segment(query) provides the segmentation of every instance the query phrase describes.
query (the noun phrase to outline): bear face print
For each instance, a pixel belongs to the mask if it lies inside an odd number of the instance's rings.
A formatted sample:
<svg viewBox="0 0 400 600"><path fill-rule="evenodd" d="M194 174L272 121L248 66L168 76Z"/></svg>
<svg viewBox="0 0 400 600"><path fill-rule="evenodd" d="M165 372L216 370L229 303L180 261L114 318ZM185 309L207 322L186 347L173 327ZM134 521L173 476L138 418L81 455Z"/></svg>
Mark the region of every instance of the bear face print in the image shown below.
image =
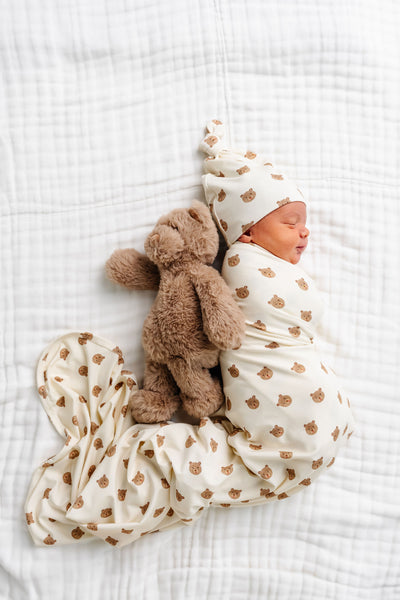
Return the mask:
<svg viewBox="0 0 400 600"><path fill-rule="evenodd" d="M279 201L277 201L277 205L280 207L281 207L289 203L290 201L289 197L285 198Z"/></svg>
<svg viewBox="0 0 400 600"><path fill-rule="evenodd" d="M166 478L161 478L161 482L162 486L164 489L168 489L170 488L170 484L168 482Z"/></svg>
<svg viewBox="0 0 400 600"><path fill-rule="evenodd" d="M95 354L92 358L93 363L100 365L105 358L106 357L100 354Z"/></svg>
<svg viewBox="0 0 400 600"><path fill-rule="evenodd" d="M43 540L44 544L48 545L52 545L56 543L56 541L50 534Z"/></svg>
<svg viewBox="0 0 400 600"><path fill-rule="evenodd" d="M312 464L312 469L315 470L319 468L323 463L323 457L322 457L317 460L314 460Z"/></svg>
<svg viewBox="0 0 400 600"><path fill-rule="evenodd" d="M268 304L270 304L274 307L280 309L284 307L285 305L285 303L283 299L276 295L274 295L268 302Z"/></svg>
<svg viewBox="0 0 400 600"><path fill-rule="evenodd" d="M237 489L231 488L231 489L228 493L229 497L233 499L237 499L239 498L242 491Z"/></svg>
<svg viewBox="0 0 400 600"><path fill-rule="evenodd" d="M60 350L60 358L64 360L66 360L70 352L65 348L64 348Z"/></svg>
<svg viewBox="0 0 400 600"><path fill-rule="evenodd" d="M212 438L211 437L210 444L210 445L212 452L216 452L218 447L218 442L217 442Z"/></svg>
<svg viewBox="0 0 400 600"><path fill-rule="evenodd" d="M237 266L240 262L240 258L238 254L228 258L228 265L231 267Z"/></svg>
<svg viewBox="0 0 400 600"><path fill-rule="evenodd" d="M286 407L290 406L291 402L292 404L292 399L289 395L285 395L279 394L279 396L277 406Z"/></svg>
<svg viewBox="0 0 400 600"><path fill-rule="evenodd" d="M74 510L75 509L79 509L83 507L84 503L84 501L81 495L75 500L75 501L73 505Z"/></svg>
<svg viewBox="0 0 400 600"><path fill-rule="evenodd" d="M248 150L245 154L244 156L249 159L252 160L257 156L257 154L253 152Z"/></svg>
<svg viewBox="0 0 400 600"><path fill-rule="evenodd" d="M333 438L334 441L337 441L339 435L339 431L340 431L338 426L336 426L336 427L332 433L331 434Z"/></svg>
<svg viewBox="0 0 400 600"><path fill-rule="evenodd" d="M300 278L299 280L295 280L301 290L305 291L309 289L309 287L307 283L304 279L305 278Z"/></svg>
<svg viewBox="0 0 400 600"><path fill-rule="evenodd" d="M268 498L272 498L276 496L275 492L271 492L269 488L266 489L262 488L260 490L260 496L263 497Z"/></svg>
<svg viewBox="0 0 400 600"><path fill-rule="evenodd" d="M272 278L276 276L275 272L270 268L259 268L258 271L265 277Z"/></svg>
<svg viewBox="0 0 400 600"><path fill-rule="evenodd" d="M287 468L286 470L287 470L289 480L291 480L295 479L296 475L295 470L291 468Z"/></svg>
<svg viewBox="0 0 400 600"><path fill-rule="evenodd" d="M262 444L254 444L250 443L249 446L250 449L257 451L262 449Z"/></svg>
<svg viewBox="0 0 400 600"><path fill-rule="evenodd" d="M299 337L301 333L301 330L299 326L294 326L288 328L289 333L294 337Z"/></svg>
<svg viewBox="0 0 400 600"><path fill-rule="evenodd" d="M241 227L242 231L242 233L245 233L248 229L254 225L254 220L250 222L242 225Z"/></svg>
<svg viewBox="0 0 400 600"><path fill-rule="evenodd" d="M227 466L222 466L221 468L221 472L225 475L231 475L233 471L233 464L231 464Z"/></svg>
<svg viewBox="0 0 400 600"><path fill-rule="evenodd" d="M99 397L100 393L102 390L101 386L95 385L92 390L92 394L96 397Z"/></svg>
<svg viewBox="0 0 400 600"><path fill-rule="evenodd" d="M280 437L282 436L284 432L284 428L277 425L276 424L272 430L270 430L270 433L276 437Z"/></svg>
<svg viewBox="0 0 400 600"><path fill-rule="evenodd" d="M88 470L88 478L90 479L96 468L96 466L95 465L91 465Z"/></svg>
<svg viewBox="0 0 400 600"><path fill-rule="evenodd" d="M241 198L243 202L247 203L253 201L256 196L256 192L251 188L244 193L245 194L240 195Z"/></svg>
<svg viewBox="0 0 400 600"><path fill-rule="evenodd" d="M238 297L242 299L247 298L249 295L248 287L246 286L242 286L244 287L236 288L235 290Z"/></svg>
<svg viewBox="0 0 400 600"><path fill-rule="evenodd" d="M111 508L106 508L101 510L101 518L107 518L111 516L112 514L112 508L110 507Z"/></svg>
<svg viewBox="0 0 400 600"><path fill-rule="evenodd" d="M79 367L78 371L81 376L88 376L88 367L84 365L83 365Z"/></svg>
<svg viewBox="0 0 400 600"><path fill-rule="evenodd" d="M105 474L99 480L98 478L97 482L100 488L104 488L108 486L109 485L109 481Z"/></svg>
<svg viewBox="0 0 400 600"><path fill-rule="evenodd" d="M135 476L132 480L134 484L138 486L143 484L145 479L145 478L144 474L139 471L138 470Z"/></svg>
<svg viewBox="0 0 400 600"><path fill-rule="evenodd" d="M293 454L293 452L289 451L280 451L279 453L281 458L284 459L288 459L292 458Z"/></svg>
<svg viewBox="0 0 400 600"><path fill-rule="evenodd" d="M190 461L189 464L189 471L194 475L198 475L200 474L202 470L201 466L201 462L194 462Z"/></svg>
<svg viewBox="0 0 400 600"><path fill-rule="evenodd" d="M190 434L186 440L185 445L186 449L187 448L191 447L194 443L197 443L195 439L194 439Z"/></svg>
<svg viewBox="0 0 400 600"><path fill-rule="evenodd" d="M283 175L281 174L275 174L271 173L271 178L275 179L276 180L283 180Z"/></svg>
<svg viewBox="0 0 400 600"><path fill-rule="evenodd" d="M291 370L295 371L295 372L300 374L305 372L305 366L296 362L294 362L293 367L292 365Z"/></svg>
<svg viewBox="0 0 400 600"><path fill-rule="evenodd" d="M252 397L247 400L246 399L246 403L250 409L254 409L253 410L258 408L260 403L259 402L259 401L254 394Z"/></svg>
<svg viewBox="0 0 400 600"><path fill-rule="evenodd" d="M32 512L28 513L26 513L26 521L28 525L35 523Z"/></svg>
<svg viewBox="0 0 400 600"><path fill-rule="evenodd" d="M226 195L225 191L222 188L218 194L218 196L217 198L218 202L222 202L225 199Z"/></svg>
<svg viewBox="0 0 400 600"><path fill-rule="evenodd" d="M267 348L270 349L274 349L279 347L279 344L276 342L272 342L264 346Z"/></svg>
<svg viewBox="0 0 400 600"><path fill-rule="evenodd" d="M140 507L141 511L143 515L145 514L149 506L150 502L148 500L148 502L141 506Z"/></svg>
<svg viewBox="0 0 400 600"><path fill-rule="evenodd" d="M317 433L318 429L318 427L314 420L312 420L312 421L304 425L305 430L308 435L314 435Z"/></svg>
<svg viewBox="0 0 400 600"><path fill-rule="evenodd" d="M305 478L307 479L303 479L300 483L299 481L299 485L309 486L311 483L311 479L309 478Z"/></svg>
<svg viewBox="0 0 400 600"><path fill-rule="evenodd" d="M236 172L240 175L241 175L250 171L250 168L246 165L236 170Z"/></svg>
<svg viewBox="0 0 400 600"><path fill-rule="evenodd" d="M96 438L93 443L94 446L96 450L103 448L103 442L101 438Z"/></svg>
<svg viewBox="0 0 400 600"><path fill-rule="evenodd" d="M65 407L65 398L66 397L62 396L57 400L56 405L60 407Z"/></svg>
<svg viewBox="0 0 400 600"><path fill-rule="evenodd" d="M301 310L301 317L304 321L308 322L311 321L312 317L312 311L305 311Z"/></svg>
<svg viewBox="0 0 400 600"><path fill-rule="evenodd" d="M127 489L118 489L118 493L117 491L118 496L118 500L120 501L124 501L126 497Z"/></svg>
<svg viewBox="0 0 400 600"><path fill-rule="evenodd" d="M273 374L273 371L269 368L265 366L256 374L263 380L268 380L272 378Z"/></svg>
<svg viewBox="0 0 400 600"><path fill-rule="evenodd" d="M218 137L212 135L208 135L204 140L204 141L211 149L218 141Z"/></svg>
<svg viewBox="0 0 400 600"><path fill-rule="evenodd" d="M63 480L65 484L70 485L72 484L72 477L71 472L65 472L63 475Z"/></svg>
<svg viewBox="0 0 400 600"><path fill-rule="evenodd" d="M226 397L226 406L228 411L230 411L232 409L232 405L231 401L229 397Z"/></svg>
<svg viewBox="0 0 400 600"><path fill-rule="evenodd" d="M239 369L233 364L232 366L228 368L228 371L233 378L235 378L239 376Z"/></svg>
<svg viewBox="0 0 400 600"><path fill-rule="evenodd" d="M220 219L219 222L222 229L226 232L228 228L228 224L222 219Z"/></svg>
<svg viewBox="0 0 400 600"><path fill-rule="evenodd" d="M320 386L316 391L310 394L314 402L318 403L323 401L325 397L325 395Z"/></svg>
<svg viewBox="0 0 400 600"><path fill-rule="evenodd" d="M201 493L201 495L202 497L207 500L211 499L212 495L213 497L213 492L207 488Z"/></svg>
<svg viewBox="0 0 400 600"><path fill-rule="evenodd" d="M71 536L75 539L79 540L85 533L79 526L77 527L71 531Z"/></svg>
<svg viewBox="0 0 400 600"><path fill-rule="evenodd" d="M273 473L271 469L268 465L266 465L257 473L264 479L269 479L272 475Z"/></svg>

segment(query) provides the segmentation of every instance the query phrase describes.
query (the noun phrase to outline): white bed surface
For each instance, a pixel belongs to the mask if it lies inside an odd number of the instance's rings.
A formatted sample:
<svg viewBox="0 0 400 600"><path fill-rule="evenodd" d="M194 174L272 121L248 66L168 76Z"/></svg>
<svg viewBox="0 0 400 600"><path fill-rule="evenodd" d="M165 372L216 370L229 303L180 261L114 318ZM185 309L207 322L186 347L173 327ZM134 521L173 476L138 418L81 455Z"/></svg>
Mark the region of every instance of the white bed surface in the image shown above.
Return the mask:
<svg viewBox="0 0 400 600"><path fill-rule="evenodd" d="M143 1L5 0L0 6L0 49L1 371L1 496L0 597L9 600L109 599L322 600L397 600L400 596L400 480L399 475L400 433L399 383L400 347L399 303L400 291L399 197L400 147L400 5L394 1L267 0ZM23 507L33 469L57 451L62 442L47 420L35 388L36 361L46 344L68 330L92 331L115 342L123 349L128 366L142 378L141 326L154 296L116 288L104 278L104 263L114 249L133 246L142 251L144 239L160 215L201 196L202 157L197 148L209 118L221 118L231 130L231 140L269 155L295 180L310 199L310 243L301 265L314 277L329 304L319 343L328 361L345 382L359 427L329 473L289 501L264 506L209 510L194 526L148 536L119 551L96 541L86 546L35 548L25 525Z"/></svg>

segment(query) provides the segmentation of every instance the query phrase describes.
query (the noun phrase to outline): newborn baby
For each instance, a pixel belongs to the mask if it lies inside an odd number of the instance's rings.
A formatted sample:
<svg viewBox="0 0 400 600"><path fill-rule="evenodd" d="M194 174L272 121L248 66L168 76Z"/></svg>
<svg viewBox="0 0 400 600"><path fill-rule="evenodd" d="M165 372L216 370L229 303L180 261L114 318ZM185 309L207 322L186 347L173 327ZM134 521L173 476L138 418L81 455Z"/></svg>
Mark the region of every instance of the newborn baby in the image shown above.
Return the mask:
<svg viewBox="0 0 400 600"><path fill-rule="evenodd" d="M226 399L226 416L238 430L229 442L249 469L267 480L271 493L278 496L280 491L291 495L301 486L307 485L326 468L332 465L338 450L353 432L354 423L349 401L333 371L319 355L314 342L316 326L323 312L323 301L311 278L298 264L308 242L309 232L306 226L306 202L300 190L266 159L254 153L227 149L222 140L224 128L219 121L209 123L209 133L201 147L211 156L205 161L207 174L203 176L203 183L209 206L229 246L223 265L222 274L246 317L246 335L239 348L221 353L220 360Z"/></svg>

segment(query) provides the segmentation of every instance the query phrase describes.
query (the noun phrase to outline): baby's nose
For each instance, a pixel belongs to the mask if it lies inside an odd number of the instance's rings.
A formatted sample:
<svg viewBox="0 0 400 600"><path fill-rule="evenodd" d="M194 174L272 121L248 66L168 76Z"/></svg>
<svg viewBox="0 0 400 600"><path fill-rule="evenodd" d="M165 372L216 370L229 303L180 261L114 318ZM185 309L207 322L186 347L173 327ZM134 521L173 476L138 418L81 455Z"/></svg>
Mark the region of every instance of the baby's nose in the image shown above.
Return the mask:
<svg viewBox="0 0 400 600"><path fill-rule="evenodd" d="M305 226L302 231L300 235L305 238L309 236L310 232Z"/></svg>

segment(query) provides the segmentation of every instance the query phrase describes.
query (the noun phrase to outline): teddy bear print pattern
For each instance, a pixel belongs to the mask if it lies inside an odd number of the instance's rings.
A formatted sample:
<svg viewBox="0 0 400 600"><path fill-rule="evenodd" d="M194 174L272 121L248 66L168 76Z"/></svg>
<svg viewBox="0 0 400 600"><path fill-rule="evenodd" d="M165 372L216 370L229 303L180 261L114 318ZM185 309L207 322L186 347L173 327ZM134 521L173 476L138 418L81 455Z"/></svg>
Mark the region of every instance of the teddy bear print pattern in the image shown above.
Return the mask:
<svg viewBox="0 0 400 600"><path fill-rule="evenodd" d="M124 368L124 359L121 349L111 342L87 332L72 332L58 338L43 351L37 366L37 388L43 406L56 430L64 439L64 445L57 454L43 461L33 474L25 505L25 518L30 533L36 545L45 546L86 542L98 538L115 547L121 547L146 534L173 527L191 524L202 515L204 509L211 505L227 508L231 506L263 502L269 499L264 480L251 474L241 459L230 446L230 436L235 434L235 429L221 410L221 415L201 419L199 425L169 422L151 425L135 424L128 409L129 396L138 389L134 374Z"/></svg>
<svg viewBox="0 0 400 600"><path fill-rule="evenodd" d="M255 244L235 242L225 256L222 273L246 317L246 335L239 349L221 352L220 360L227 406L226 415L236 429L230 443L251 471L265 479L265 486L274 497L290 496L302 487L310 485L324 470L332 465L339 449L353 433L354 423L349 401L334 372L319 355L315 343L316 326L322 315L324 303L313 281L301 267L284 260Z"/></svg>
<svg viewBox="0 0 400 600"><path fill-rule="evenodd" d="M138 389L135 376L124 368L123 354L118 346L91 333L69 333L52 342L40 356L37 371L38 393L51 422L64 439L62 450L39 465L33 476L25 505L26 522L35 544L45 546L84 542L99 538L114 547L121 547L149 533L192 523L211 505L225 508L283 500L309 486L318 475L333 464L337 451L353 432L353 420L348 400L329 367L319 359L313 345L314 325L322 308L311 279L300 269L273 256L258 247L235 243L227 254L224 264L224 275L247 319L246 335L240 349L221 353L226 406L212 417L201 419L199 425L172 422L149 425L133 423L128 405L130 395Z"/></svg>

